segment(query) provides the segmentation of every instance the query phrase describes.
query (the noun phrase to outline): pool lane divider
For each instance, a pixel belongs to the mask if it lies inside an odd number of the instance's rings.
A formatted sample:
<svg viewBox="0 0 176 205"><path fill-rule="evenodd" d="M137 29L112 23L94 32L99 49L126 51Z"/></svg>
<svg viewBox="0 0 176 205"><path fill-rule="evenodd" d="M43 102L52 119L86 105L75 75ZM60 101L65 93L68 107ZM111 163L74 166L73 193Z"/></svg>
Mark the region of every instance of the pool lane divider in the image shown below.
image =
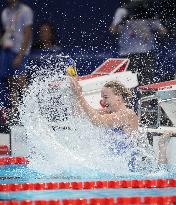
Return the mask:
<svg viewBox="0 0 176 205"><path fill-rule="evenodd" d="M8 145L0 145L0 155L8 155L10 152Z"/></svg>
<svg viewBox="0 0 176 205"><path fill-rule="evenodd" d="M23 164L24 165L29 163L29 161L24 157L18 156L16 157L0 157L0 166L3 165L10 165L19 164Z"/></svg>
<svg viewBox="0 0 176 205"><path fill-rule="evenodd" d="M4 184L0 184L0 192L8 192L36 190L58 190L62 189L77 190L83 190L88 189L86 190L97 189L107 189L128 188L159 188L176 187L176 179L153 179L151 180L126 180L106 181L95 181L75 182L57 182L37 183L24 183Z"/></svg>
<svg viewBox="0 0 176 205"><path fill-rule="evenodd" d="M97 198L83 199L85 198L76 199L50 200L14 200L4 201L0 201L0 205L141 205L139 204L148 205L165 205L176 204L176 195L174 196L155 196L135 197L128 197L108 198Z"/></svg>

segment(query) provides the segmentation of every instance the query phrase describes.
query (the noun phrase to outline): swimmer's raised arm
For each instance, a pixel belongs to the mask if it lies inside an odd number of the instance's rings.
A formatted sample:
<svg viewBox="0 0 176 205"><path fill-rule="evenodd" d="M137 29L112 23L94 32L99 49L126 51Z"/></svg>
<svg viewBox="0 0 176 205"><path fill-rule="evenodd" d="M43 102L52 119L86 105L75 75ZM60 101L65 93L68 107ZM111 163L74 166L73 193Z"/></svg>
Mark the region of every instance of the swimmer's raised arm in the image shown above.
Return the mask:
<svg viewBox="0 0 176 205"><path fill-rule="evenodd" d="M96 110L99 114L104 115L105 114L109 114L108 110L105 108L101 108L103 109L98 109Z"/></svg>
<svg viewBox="0 0 176 205"><path fill-rule="evenodd" d="M71 78L71 84L73 91L75 94L80 104L84 111L88 116L92 123L96 125L102 125L106 127L123 127L123 128L127 133L131 133L133 130L137 130L138 124L137 126L138 119L137 117L132 110L129 109L125 107L125 105L118 108L120 112L116 112L112 110L112 112L108 114L103 114L98 110L95 109L91 106L88 103L85 99L82 93L82 89L78 82L75 78ZM115 102L117 101L113 102L111 103L117 103Z"/></svg>

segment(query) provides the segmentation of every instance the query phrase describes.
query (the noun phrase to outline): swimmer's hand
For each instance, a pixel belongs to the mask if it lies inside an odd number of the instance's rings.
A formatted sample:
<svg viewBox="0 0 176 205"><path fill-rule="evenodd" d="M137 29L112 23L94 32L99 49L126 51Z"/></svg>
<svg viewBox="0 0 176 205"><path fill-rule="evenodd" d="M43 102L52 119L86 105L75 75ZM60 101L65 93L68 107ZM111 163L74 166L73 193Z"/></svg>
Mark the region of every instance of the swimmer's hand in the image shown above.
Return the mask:
<svg viewBox="0 0 176 205"><path fill-rule="evenodd" d="M165 132L160 136L158 144L159 148L159 163L164 164L168 163L167 162L167 153L166 155L167 149L167 145L170 139L170 138L174 133L170 131L167 131Z"/></svg>
<svg viewBox="0 0 176 205"><path fill-rule="evenodd" d="M159 144L158 144L160 148L161 148L165 147L168 142L169 142L170 138L170 137L174 135L174 133L170 131L168 131L164 132L160 137L159 140Z"/></svg>
<svg viewBox="0 0 176 205"><path fill-rule="evenodd" d="M71 88L75 94L77 96L81 96L82 94L82 88L79 83L76 77L72 78L74 77L70 77L70 80Z"/></svg>

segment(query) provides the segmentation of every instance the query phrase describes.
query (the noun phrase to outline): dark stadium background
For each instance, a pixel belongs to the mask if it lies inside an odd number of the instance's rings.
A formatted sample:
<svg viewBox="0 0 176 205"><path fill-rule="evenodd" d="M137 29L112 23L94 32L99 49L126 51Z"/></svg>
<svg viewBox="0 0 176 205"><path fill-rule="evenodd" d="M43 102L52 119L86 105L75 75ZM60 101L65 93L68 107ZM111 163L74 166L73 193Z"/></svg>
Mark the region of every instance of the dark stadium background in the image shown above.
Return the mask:
<svg viewBox="0 0 176 205"><path fill-rule="evenodd" d="M72 57L77 60L77 66L82 68L81 74L86 74L83 72L89 68L89 73L99 64L104 61L105 58L118 56L118 49L116 37L112 36L108 30L116 8L120 5L120 1L116 0L44 0L22 0L32 7L35 13L34 22L34 38L35 40L38 25L43 21L49 21L53 23L56 29L56 42L61 44L71 56ZM176 46L174 46L176 41L175 8L175 0L141 0L148 2L149 11L150 15L158 15L161 19L163 23L168 29L170 33L169 38L159 40L157 46L158 60L161 72L166 74L171 72L175 72L176 62ZM0 13L6 4L6 0L1 0Z"/></svg>

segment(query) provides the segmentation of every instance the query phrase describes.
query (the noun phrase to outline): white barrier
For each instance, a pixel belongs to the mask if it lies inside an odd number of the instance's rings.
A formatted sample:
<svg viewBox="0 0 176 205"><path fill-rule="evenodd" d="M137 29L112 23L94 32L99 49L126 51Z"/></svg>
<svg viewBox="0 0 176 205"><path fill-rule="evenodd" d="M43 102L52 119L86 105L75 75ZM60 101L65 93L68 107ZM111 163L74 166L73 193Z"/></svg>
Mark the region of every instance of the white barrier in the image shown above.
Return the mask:
<svg viewBox="0 0 176 205"><path fill-rule="evenodd" d="M146 131L150 133L158 133L158 134L167 132L171 132L176 133L176 80L171 80L173 81L169 81L148 85L140 87L141 91L141 92L154 91L154 93L151 97L153 100L154 98L158 100L158 106L160 106L165 112L168 118L169 118L173 125L172 127L164 126L160 126L156 129L152 128L146 128ZM168 163L171 164L176 164L176 137L172 137L167 145L167 155ZM158 150L159 152L158 146L159 136L154 136L153 139L153 146L156 154L158 157ZM149 100L150 100L150 96L149 96L145 98Z"/></svg>

